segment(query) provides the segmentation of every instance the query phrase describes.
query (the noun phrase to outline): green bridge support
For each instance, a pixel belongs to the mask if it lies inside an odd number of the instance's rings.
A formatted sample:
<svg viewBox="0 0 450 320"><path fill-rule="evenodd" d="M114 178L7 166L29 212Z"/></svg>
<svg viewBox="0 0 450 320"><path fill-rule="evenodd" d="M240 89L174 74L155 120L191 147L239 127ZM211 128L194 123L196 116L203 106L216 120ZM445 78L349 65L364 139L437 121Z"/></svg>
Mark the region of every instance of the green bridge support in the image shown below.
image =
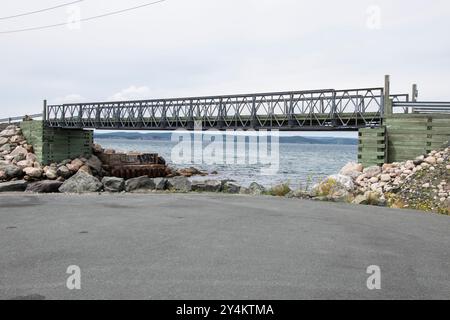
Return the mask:
<svg viewBox="0 0 450 320"><path fill-rule="evenodd" d="M382 128L365 128L359 130L359 145L358 156L359 162L365 166L378 165L385 163L400 162L415 159L416 157L446 146L450 140L450 114L395 114L385 117Z"/></svg>
<svg viewBox="0 0 450 320"><path fill-rule="evenodd" d="M47 164L55 162L60 162L67 159L71 159L82 156L88 156L92 155L93 135L93 130L72 129L52 128L45 127L42 121L31 120L33 121L23 121L20 125L24 136L31 145L33 145L34 151L40 162L44 164Z"/></svg>

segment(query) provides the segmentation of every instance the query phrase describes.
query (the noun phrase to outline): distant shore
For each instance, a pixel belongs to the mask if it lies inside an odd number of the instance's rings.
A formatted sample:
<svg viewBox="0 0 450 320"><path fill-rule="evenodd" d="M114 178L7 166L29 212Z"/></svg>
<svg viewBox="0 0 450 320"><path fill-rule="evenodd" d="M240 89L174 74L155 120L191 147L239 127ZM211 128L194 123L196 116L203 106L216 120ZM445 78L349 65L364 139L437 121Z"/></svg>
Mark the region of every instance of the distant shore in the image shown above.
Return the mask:
<svg viewBox="0 0 450 320"><path fill-rule="evenodd" d="M332 145L358 145L358 138L330 137L315 137L293 136L279 136L279 143L307 144ZM171 141L171 133L151 133L129 132L123 132L101 133L96 132L94 135L94 139L116 139L135 140L142 141L140 140L157 141ZM208 133L203 133L203 135L208 135Z"/></svg>

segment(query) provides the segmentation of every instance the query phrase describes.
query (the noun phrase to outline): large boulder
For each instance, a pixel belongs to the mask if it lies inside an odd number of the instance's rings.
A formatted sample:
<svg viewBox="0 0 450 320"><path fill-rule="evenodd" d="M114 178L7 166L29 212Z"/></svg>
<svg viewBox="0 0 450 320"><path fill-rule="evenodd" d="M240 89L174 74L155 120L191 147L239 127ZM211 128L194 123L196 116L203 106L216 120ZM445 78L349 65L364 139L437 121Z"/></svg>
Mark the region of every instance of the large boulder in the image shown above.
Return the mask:
<svg viewBox="0 0 450 320"><path fill-rule="evenodd" d="M323 180L312 188L311 194L313 197L322 198L325 200L340 202L346 202L350 200L351 196L351 191L354 191L355 186L351 178L347 176L341 175L332 175Z"/></svg>
<svg viewBox="0 0 450 320"><path fill-rule="evenodd" d="M59 192L59 188L61 187L63 183L58 181L48 180L42 180L44 181L40 181L28 184L27 189L26 187L26 192L43 193L57 193Z"/></svg>
<svg viewBox="0 0 450 320"><path fill-rule="evenodd" d="M233 181L227 181L223 183L222 190L225 193L236 194L240 193L241 187L240 185Z"/></svg>
<svg viewBox="0 0 450 320"><path fill-rule="evenodd" d="M167 183L168 189L175 191L182 192L188 192L192 190L192 185L190 180L186 177L181 176L177 176L177 177L170 178Z"/></svg>
<svg viewBox="0 0 450 320"><path fill-rule="evenodd" d="M166 178L155 178L154 180L153 178L156 188L156 190L163 191L161 190L166 190L168 182L168 179Z"/></svg>
<svg viewBox="0 0 450 320"><path fill-rule="evenodd" d="M11 165L8 165L1 167L0 168L5 174L9 179L16 178L23 176L23 170L17 166L15 165L9 164Z"/></svg>
<svg viewBox="0 0 450 320"><path fill-rule="evenodd" d="M26 190L27 186L27 182L23 180L18 180L20 181L15 181L0 183L0 192L22 192Z"/></svg>
<svg viewBox="0 0 450 320"><path fill-rule="evenodd" d="M104 187L104 190L108 192L121 192L125 190L125 181L123 178L113 177L105 177L102 179L102 183Z"/></svg>
<svg viewBox="0 0 450 320"><path fill-rule="evenodd" d="M102 189L103 185L98 179L82 171L79 171L73 176L69 179L65 181L59 189L60 192L65 193L82 193L97 192Z"/></svg>
<svg viewBox="0 0 450 320"><path fill-rule="evenodd" d="M360 164L352 162L348 162L340 171L339 174L342 175L352 177L350 178L355 179L362 174L363 170L363 166Z"/></svg>
<svg viewBox="0 0 450 320"><path fill-rule="evenodd" d="M353 191L355 188L355 186L351 177L343 175L337 174L339 175L332 175L328 178L334 179L338 183L343 186L344 186L347 191Z"/></svg>
<svg viewBox="0 0 450 320"><path fill-rule="evenodd" d="M222 187L222 183L221 181L213 180L207 180L205 181L193 181L192 184L192 189L193 191L202 192L220 192Z"/></svg>
<svg viewBox="0 0 450 320"><path fill-rule="evenodd" d="M260 195L264 193L266 191L264 187L261 185L255 182L254 182L252 183L251 183L248 189L249 194L256 195Z"/></svg>
<svg viewBox="0 0 450 320"><path fill-rule="evenodd" d="M156 186L153 180L147 176L143 176L139 177L130 179L125 182L125 190L128 192L143 192L152 190L156 190Z"/></svg>
<svg viewBox="0 0 450 320"><path fill-rule="evenodd" d="M97 156L93 155L86 161L86 165L91 169L94 174L100 174L102 171L102 163L100 159Z"/></svg>

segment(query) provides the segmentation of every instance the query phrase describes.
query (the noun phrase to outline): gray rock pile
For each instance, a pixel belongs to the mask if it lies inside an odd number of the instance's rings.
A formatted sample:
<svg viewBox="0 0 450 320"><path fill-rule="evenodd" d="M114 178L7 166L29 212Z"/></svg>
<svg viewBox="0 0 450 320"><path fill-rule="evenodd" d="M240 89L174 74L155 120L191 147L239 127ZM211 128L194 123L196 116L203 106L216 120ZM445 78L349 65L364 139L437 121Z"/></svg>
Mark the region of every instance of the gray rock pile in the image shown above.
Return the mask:
<svg viewBox="0 0 450 320"><path fill-rule="evenodd" d="M428 154L420 156L413 160L363 168L361 164L349 163L340 170L339 174L330 176L320 182L313 187L310 197L321 200L352 202L356 204L383 205L405 208L412 208L443 213L448 212L450 208L450 184L449 180L450 166L450 149L446 148L439 151L433 151Z"/></svg>

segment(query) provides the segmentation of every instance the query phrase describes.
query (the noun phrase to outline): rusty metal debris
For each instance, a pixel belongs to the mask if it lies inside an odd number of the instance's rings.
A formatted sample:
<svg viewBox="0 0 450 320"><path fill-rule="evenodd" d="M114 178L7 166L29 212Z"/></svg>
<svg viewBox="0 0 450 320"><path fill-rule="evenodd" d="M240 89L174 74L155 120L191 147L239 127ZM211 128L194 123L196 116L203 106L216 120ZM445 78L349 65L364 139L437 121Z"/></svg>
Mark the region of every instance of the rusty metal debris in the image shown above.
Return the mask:
<svg viewBox="0 0 450 320"><path fill-rule="evenodd" d="M104 170L108 171L113 176L128 179L141 176L149 176L150 178L165 177L168 171L165 160L156 153L140 153L136 152L124 153L117 153L113 150L104 150L98 146L94 146L94 151L101 161L102 161Z"/></svg>

